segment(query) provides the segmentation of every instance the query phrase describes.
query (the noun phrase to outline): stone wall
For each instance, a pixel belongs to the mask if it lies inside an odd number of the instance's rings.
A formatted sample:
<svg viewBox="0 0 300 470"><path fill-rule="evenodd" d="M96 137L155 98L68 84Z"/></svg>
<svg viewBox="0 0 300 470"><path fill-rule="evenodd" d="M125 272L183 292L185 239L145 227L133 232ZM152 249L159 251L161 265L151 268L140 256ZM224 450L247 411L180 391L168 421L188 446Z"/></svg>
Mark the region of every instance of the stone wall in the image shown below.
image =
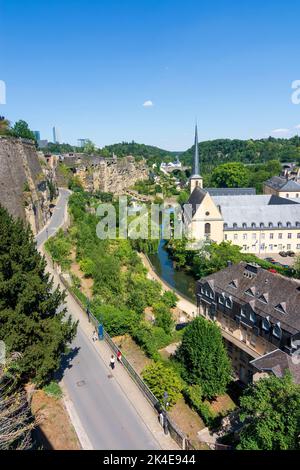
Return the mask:
<svg viewBox="0 0 300 470"><path fill-rule="evenodd" d="M135 162L134 158L130 156L118 159L116 158L105 159L99 157L95 158L90 157L90 162L87 157L86 159L73 160L65 159L63 163L72 169L73 173L78 176L85 190L90 191L94 191L111 192L117 195L121 194L128 189L132 187L137 180L147 179L149 175L149 171L145 162Z"/></svg>
<svg viewBox="0 0 300 470"><path fill-rule="evenodd" d="M50 216L49 199L49 193L47 185L47 167L43 168L37 153L35 146L32 142L27 140L8 137L0 137L0 203L15 217L19 217L29 222L34 233L37 233L44 225Z"/></svg>

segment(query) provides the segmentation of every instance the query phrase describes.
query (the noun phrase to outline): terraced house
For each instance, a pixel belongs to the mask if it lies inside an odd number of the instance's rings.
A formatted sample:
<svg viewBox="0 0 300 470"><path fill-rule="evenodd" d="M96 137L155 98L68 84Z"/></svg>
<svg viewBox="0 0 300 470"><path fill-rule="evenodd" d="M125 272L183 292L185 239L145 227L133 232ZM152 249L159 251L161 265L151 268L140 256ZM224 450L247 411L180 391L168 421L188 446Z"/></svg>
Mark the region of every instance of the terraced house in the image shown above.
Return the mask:
<svg viewBox="0 0 300 470"><path fill-rule="evenodd" d="M196 292L197 302L197 313L217 323L220 327L233 367L236 377L245 384L256 380L263 375L271 373L281 377L286 370L290 371L296 383L300 383L300 282L267 271L255 265L242 262L228 267L197 282Z"/></svg>

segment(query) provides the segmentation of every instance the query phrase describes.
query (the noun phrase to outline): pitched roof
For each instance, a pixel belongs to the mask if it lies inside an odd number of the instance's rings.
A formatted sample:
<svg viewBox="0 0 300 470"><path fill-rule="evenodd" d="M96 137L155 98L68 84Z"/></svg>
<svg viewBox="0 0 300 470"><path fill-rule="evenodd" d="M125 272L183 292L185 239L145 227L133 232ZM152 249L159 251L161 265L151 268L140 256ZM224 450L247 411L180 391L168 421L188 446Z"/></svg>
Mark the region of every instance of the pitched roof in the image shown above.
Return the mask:
<svg viewBox="0 0 300 470"><path fill-rule="evenodd" d="M287 180L286 178L278 176L274 176L265 182L265 185L272 188L276 190L287 191L300 191L300 184L292 180Z"/></svg>
<svg viewBox="0 0 300 470"><path fill-rule="evenodd" d="M209 281L214 280L215 291L220 293L225 292L232 297L236 304L241 305L249 304L249 300L253 300L253 308L257 314L265 318L269 316L273 323L280 322L281 327L292 334L300 333L300 282L280 275L272 273L260 267L254 267L244 262L240 262L201 279L198 283L202 284ZM268 294L268 302L266 303L258 299L263 295ZM250 288L255 290L253 298L246 293ZM276 306L284 304L286 313L280 311ZM231 285L232 280L238 280L237 288Z"/></svg>
<svg viewBox="0 0 300 470"><path fill-rule="evenodd" d="M297 201L283 198L273 195L240 195L239 197L233 196L212 196L214 203L220 208L224 221L228 228L233 228L234 223L239 227L243 227L243 224L250 228L254 223L258 228L262 223L267 228L271 222L275 228L279 222L285 227L290 223L292 227L300 223L300 205Z"/></svg>
<svg viewBox="0 0 300 470"><path fill-rule="evenodd" d="M203 189L198 186L196 186L190 196L188 202L192 207L192 215L193 217L197 210L197 205L200 205L207 194L207 192Z"/></svg>
<svg viewBox="0 0 300 470"><path fill-rule="evenodd" d="M271 371L278 377L282 378L286 371L289 371L293 377L295 383L300 384L300 365L298 361L293 361L293 357L281 350L278 349L265 355L250 362L257 370L262 371Z"/></svg>

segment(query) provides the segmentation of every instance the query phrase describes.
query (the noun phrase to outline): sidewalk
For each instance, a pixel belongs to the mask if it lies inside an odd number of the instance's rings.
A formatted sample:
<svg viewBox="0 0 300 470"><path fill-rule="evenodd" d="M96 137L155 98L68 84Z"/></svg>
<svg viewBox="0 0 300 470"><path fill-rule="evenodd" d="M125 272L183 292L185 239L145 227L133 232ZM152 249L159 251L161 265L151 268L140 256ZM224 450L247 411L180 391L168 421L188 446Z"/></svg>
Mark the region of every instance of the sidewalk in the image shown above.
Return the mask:
<svg viewBox="0 0 300 470"><path fill-rule="evenodd" d="M157 441L159 447L164 450L181 450L169 435L165 436L163 429L159 423L157 414L122 365L116 362L116 366L113 372L110 368L109 363L112 352L108 344L104 341L100 341L92 342L92 336L94 329L93 325L89 323L86 313L80 307L71 294L67 293L65 302L68 310L74 319L79 321L81 330L90 340L99 355L99 360L103 361L107 369L108 375L112 374L117 383L140 417ZM47 269L53 276L55 286L60 284L61 290L65 288L60 282L58 274L48 264ZM76 430L76 423L72 422Z"/></svg>

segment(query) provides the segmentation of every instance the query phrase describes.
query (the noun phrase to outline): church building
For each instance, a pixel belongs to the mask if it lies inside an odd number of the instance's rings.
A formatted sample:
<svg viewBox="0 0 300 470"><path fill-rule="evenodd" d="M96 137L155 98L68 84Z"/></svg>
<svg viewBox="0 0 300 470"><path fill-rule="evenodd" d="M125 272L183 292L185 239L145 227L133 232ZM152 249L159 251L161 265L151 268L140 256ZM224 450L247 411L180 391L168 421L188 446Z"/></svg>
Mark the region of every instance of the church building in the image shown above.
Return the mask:
<svg viewBox="0 0 300 470"><path fill-rule="evenodd" d="M289 251L300 252L300 209L299 198L287 198L274 194L256 195L254 188L203 188L203 179L200 173L200 164L197 125L195 131L195 145L192 176L190 178L190 195L188 203L191 210L185 211L184 219L191 245L197 247L206 240L211 240L215 242L230 241L234 244L241 246L243 252L261 255L278 253L282 251Z"/></svg>

